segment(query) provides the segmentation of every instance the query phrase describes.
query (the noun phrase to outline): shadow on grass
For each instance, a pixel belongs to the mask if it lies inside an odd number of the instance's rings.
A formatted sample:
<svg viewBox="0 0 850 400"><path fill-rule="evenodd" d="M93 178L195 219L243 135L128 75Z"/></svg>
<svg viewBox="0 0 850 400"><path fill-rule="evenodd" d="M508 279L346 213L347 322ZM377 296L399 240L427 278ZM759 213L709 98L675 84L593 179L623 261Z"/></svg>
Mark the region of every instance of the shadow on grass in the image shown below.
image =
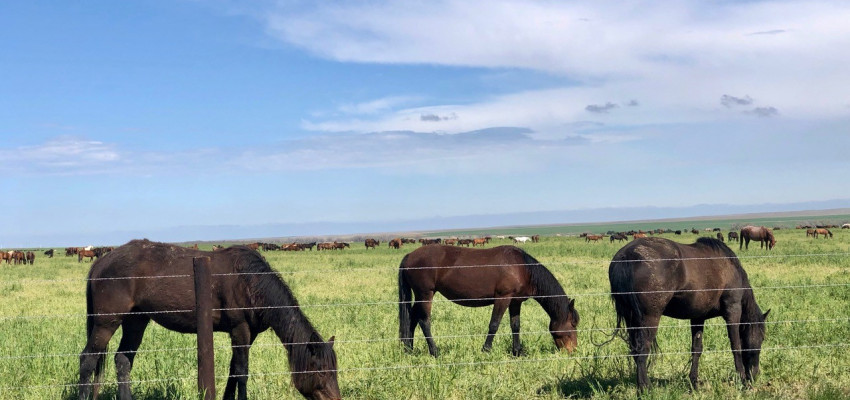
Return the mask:
<svg viewBox="0 0 850 400"><path fill-rule="evenodd" d="M131 390L133 393L133 398L139 400L170 400L184 397L179 392L183 389L174 383L166 382L164 384L151 387L144 388L145 390L131 386ZM98 398L103 399L118 399L118 389L116 384L107 384L101 386L99 393ZM60 398L63 400L77 400L79 396L79 392L78 387L74 386L65 390Z"/></svg>
<svg viewBox="0 0 850 400"><path fill-rule="evenodd" d="M542 395L556 393L561 397L578 398L591 398L595 395L602 393L609 393L617 391L632 391L636 395L635 377L631 376L624 379L621 377L605 377L593 375L587 375L577 379L561 379L557 382L545 385L538 389L537 393ZM651 386L654 387L665 387L673 382L668 379L654 379Z"/></svg>

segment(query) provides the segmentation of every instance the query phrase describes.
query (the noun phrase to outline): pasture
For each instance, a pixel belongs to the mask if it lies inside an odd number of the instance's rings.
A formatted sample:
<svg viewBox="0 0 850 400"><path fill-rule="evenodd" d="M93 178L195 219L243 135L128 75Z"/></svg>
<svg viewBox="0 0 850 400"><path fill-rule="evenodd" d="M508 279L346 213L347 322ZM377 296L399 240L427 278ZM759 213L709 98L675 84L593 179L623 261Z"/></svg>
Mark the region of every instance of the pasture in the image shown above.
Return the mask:
<svg viewBox="0 0 850 400"><path fill-rule="evenodd" d="M526 355L512 357L509 318L504 318L490 353L480 352L492 309L460 307L437 295L432 309L432 332L442 354L436 359L429 355L420 330L416 331L413 353L406 353L398 339L397 270L402 257L420 245L405 244L400 250L389 249L386 242L368 251L360 241L343 250L292 252L271 251L261 252L289 285L306 314L325 339L335 336L339 369L339 383L344 399L545 399L578 398L607 399L635 398L634 368L625 343L620 338L601 346L616 324L607 275L610 259L624 243L605 240L587 243L584 238L543 236L539 242L518 245L545 265L560 282L581 315L576 352L557 352L547 328L550 319L534 300L525 302L522 314L522 337ZM739 252L737 244L731 244L747 272L761 310L771 309L761 360L761 374L751 390L742 390L734 370L726 329L720 318L707 321L700 372L703 386L691 394L688 378L690 341L689 322L662 318L658 338L661 355L652 357L649 376L652 387L645 397L653 399L802 398L825 399L850 397L850 230L833 229L833 239L807 238L803 230L785 229L774 232L778 243L771 252L754 247ZM34 265L0 265L0 398L38 399L75 398L80 354L85 342L85 277L91 264L57 252L51 260L38 253ZM196 336L175 333L153 324L147 330L132 372L133 392L138 399L196 399ZM301 398L291 386L285 349L270 331L259 336L251 352L248 394L253 399ZM228 335L216 332L216 370L219 395L224 388L230 355ZM104 381L115 382L115 367L109 354ZM660 235L684 243L692 243L698 235ZM106 384L100 398L113 398L116 394L115 384ZM120 329L110 344L110 351L116 350ZM511 243L507 240L494 240L488 247ZM677 226L704 226L688 221ZM723 226L709 221L706 226Z"/></svg>

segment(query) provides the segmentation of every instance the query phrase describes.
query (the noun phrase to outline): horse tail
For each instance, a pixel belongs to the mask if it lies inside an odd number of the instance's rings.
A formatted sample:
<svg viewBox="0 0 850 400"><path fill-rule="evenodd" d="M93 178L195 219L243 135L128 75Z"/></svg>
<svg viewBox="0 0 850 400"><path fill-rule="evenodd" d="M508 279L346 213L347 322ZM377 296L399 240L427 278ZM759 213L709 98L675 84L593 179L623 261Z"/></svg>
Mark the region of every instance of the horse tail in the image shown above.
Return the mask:
<svg viewBox="0 0 850 400"><path fill-rule="evenodd" d="M641 310L641 304L634 286L633 265L644 261L642 260L631 260L615 256L609 267L609 279L611 287L611 295L615 308L617 316L617 321L615 331L620 331L623 338L630 337L634 339L628 343L632 349L635 344L644 342L645 329L635 329L634 328L641 326L644 316ZM624 321L626 325L626 329L633 329L633 336L627 335L626 331L622 330ZM652 350L657 351L657 340L650 344Z"/></svg>
<svg viewBox="0 0 850 400"><path fill-rule="evenodd" d="M406 263L408 256L406 255L401 261L398 273L398 287L399 309L399 336L401 341L407 349L412 349L413 345L413 330L411 326L412 297L412 289L405 279L403 267Z"/></svg>
<svg viewBox="0 0 850 400"><path fill-rule="evenodd" d="M86 308L87 312L86 323L86 341L90 340L94 329L94 315L93 295L91 285L91 280L86 285ZM92 398L97 398L100 387L100 383L103 373L106 356L105 352L98 355L94 371L94 377L92 383Z"/></svg>

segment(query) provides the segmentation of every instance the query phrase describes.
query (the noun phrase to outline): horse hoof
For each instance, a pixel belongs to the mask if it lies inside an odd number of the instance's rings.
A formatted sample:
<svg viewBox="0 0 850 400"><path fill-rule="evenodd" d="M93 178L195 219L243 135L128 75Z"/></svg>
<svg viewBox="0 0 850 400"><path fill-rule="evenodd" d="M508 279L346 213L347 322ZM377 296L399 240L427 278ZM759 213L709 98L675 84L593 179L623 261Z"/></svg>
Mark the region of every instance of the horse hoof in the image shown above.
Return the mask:
<svg viewBox="0 0 850 400"><path fill-rule="evenodd" d="M483 347L482 348L482 352L489 353L491 351L491 347L485 346Z"/></svg>
<svg viewBox="0 0 850 400"><path fill-rule="evenodd" d="M513 349L512 351L512 355L516 357L523 357L527 355L527 354L523 348L518 349L520 350Z"/></svg>

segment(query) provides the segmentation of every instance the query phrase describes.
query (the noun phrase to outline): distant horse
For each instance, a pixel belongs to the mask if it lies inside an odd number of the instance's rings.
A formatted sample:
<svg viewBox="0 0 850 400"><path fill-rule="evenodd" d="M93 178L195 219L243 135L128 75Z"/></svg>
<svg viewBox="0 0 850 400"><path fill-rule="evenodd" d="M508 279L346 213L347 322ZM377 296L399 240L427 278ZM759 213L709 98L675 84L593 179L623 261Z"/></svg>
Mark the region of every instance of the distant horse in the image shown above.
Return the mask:
<svg viewBox="0 0 850 400"><path fill-rule="evenodd" d="M815 229L811 229L811 228L806 230L806 237L815 237Z"/></svg>
<svg viewBox="0 0 850 400"><path fill-rule="evenodd" d="M50 257L48 258L53 258L54 254L54 249L47 249L49 250L45 250L43 254L46 256Z"/></svg>
<svg viewBox="0 0 850 400"><path fill-rule="evenodd" d="M390 240L388 244L388 246L395 249L399 249L402 247L403 243L402 239L400 238L395 238L391 240Z"/></svg>
<svg viewBox="0 0 850 400"><path fill-rule="evenodd" d="M89 258L89 261L94 261L94 259L97 255L95 251L91 250L86 250L80 249L77 254L78 256L78 262L82 262L83 259L87 257Z"/></svg>
<svg viewBox="0 0 850 400"><path fill-rule="evenodd" d="M475 238L474 240L473 238L472 245L474 247L479 246L483 247L486 245L487 241L487 239L485 238Z"/></svg>
<svg viewBox="0 0 850 400"><path fill-rule="evenodd" d="M118 398L131 399L130 377L133 361L145 330L151 319L168 329L183 333L197 333L193 272L193 257L209 257L212 275L213 331L228 332L231 338L232 352L229 375L223 397L225 399L247 398L248 363L249 349L258 334L272 328L287 349L292 382L297 390L308 399L341 399L337 381L337 364L332 338L326 343L300 309L297 301L281 278L257 252L245 246L235 246L213 252L206 252L173 245L142 240L134 240L101 258L91 266L86 289L87 311L87 343L80 356L79 399L96 398L109 340L120 325L122 336L115 358L118 381ZM126 279L131 277L155 279Z"/></svg>
<svg viewBox="0 0 850 400"><path fill-rule="evenodd" d="M540 235L538 234L531 236L532 243L539 243L540 237Z"/></svg>
<svg viewBox="0 0 850 400"><path fill-rule="evenodd" d="M727 237L729 242L731 243L732 241L737 242L739 241L739 236L737 232L731 231L729 231Z"/></svg>
<svg viewBox="0 0 850 400"><path fill-rule="evenodd" d="M603 239L604 237L605 236L601 235L590 234L585 236L585 241L587 242L594 241L592 242L597 242Z"/></svg>
<svg viewBox="0 0 850 400"><path fill-rule="evenodd" d="M6 263L9 264L11 260L11 252L2 251L1 253L0 251L0 261L5 260L6 260Z"/></svg>
<svg viewBox="0 0 850 400"><path fill-rule="evenodd" d="M833 233L828 229L824 228L819 228L814 231L814 235L812 235L816 238L820 235L822 235L825 239L827 238L831 238L833 237Z"/></svg>
<svg viewBox="0 0 850 400"><path fill-rule="evenodd" d="M695 388L698 384L698 366L702 351L703 325L708 318L721 317L725 320L736 371L746 385L759 374L759 355L765 332L764 322L769 312L762 314L755 300L747 275L733 251L723 243L714 239L704 237L689 245L681 244L662 238L649 238L631 242L616 253L609 267L609 278L619 329L624 321L628 329L629 347L636 363L638 391L642 391L648 386L647 361L650 350L654 346L659 320L662 315L674 318L691 320L692 348L692 363L689 378Z"/></svg>
<svg viewBox="0 0 850 400"><path fill-rule="evenodd" d="M724 237L722 233L721 232L717 232L716 236L718 241L724 242Z"/></svg>
<svg viewBox="0 0 850 400"><path fill-rule="evenodd" d="M531 241L531 238L526 236L520 236L518 237L514 237L512 238L515 244L516 243L525 243Z"/></svg>
<svg viewBox="0 0 850 400"><path fill-rule="evenodd" d="M25 264L28 264L32 265L34 264L35 254L31 251L27 251L25 255Z"/></svg>
<svg viewBox="0 0 850 400"><path fill-rule="evenodd" d="M633 240L636 240L641 238L645 238L648 236L644 233L635 233L633 236Z"/></svg>
<svg viewBox="0 0 850 400"><path fill-rule="evenodd" d="M629 239L628 238L625 234L619 233L615 233L610 236L610 242L612 242L612 244L615 240L620 241L626 241Z"/></svg>
<svg viewBox="0 0 850 400"><path fill-rule="evenodd" d="M24 252L20 251L13 251L11 255L12 260L14 264L27 264L26 256Z"/></svg>
<svg viewBox="0 0 850 400"><path fill-rule="evenodd" d="M673 233L675 233L675 235L681 235L682 233L682 231L681 230L677 230Z"/></svg>
<svg viewBox="0 0 850 400"><path fill-rule="evenodd" d="M458 239L456 238L448 238L443 241L443 244L448 245L455 245L458 243Z"/></svg>
<svg viewBox="0 0 850 400"><path fill-rule="evenodd" d="M375 249L381 243L377 240L372 238L366 238L364 242L366 250L367 249L371 248Z"/></svg>
<svg viewBox="0 0 850 400"><path fill-rule="evenodd" d="M489 351L505 311L509 309L512 334L512 355L523 355L520 339L520 311L522 303L529 298L536 300L550 317L549 329L557 348L573 351L577 345L577 333L575 329L579 322L579 316L574 306L574 300L569 299L552 273L526 252L514 246L500 246L488 249L472 249L448 246L424 246L406 255L400 263L398 277L400 338L406 349L412 349L415 326L419 325L427 341L430 354L436 357L439 352L431 334L431 302L435 293L439 292L454 303L469 307L493 306L488 333L482 351Z"/></svg>
<svg viewBox="0 0 850 400"><path fill-rule="evenodd" d="M751 240L760 242L760 248L767 247L770 251L775 245L776 241L771 230L763 226L757 227L750 225L740 229L740 240L739 251L743 246L748 249L748 245Z"/></svg>
<svg viewBox="0 0 850 400"><path fill-rule="evenodd" d="M460 246L464 246L469 247L473 242L473 240L471 239L460 239L457 241L457 245Z"/></svg>

